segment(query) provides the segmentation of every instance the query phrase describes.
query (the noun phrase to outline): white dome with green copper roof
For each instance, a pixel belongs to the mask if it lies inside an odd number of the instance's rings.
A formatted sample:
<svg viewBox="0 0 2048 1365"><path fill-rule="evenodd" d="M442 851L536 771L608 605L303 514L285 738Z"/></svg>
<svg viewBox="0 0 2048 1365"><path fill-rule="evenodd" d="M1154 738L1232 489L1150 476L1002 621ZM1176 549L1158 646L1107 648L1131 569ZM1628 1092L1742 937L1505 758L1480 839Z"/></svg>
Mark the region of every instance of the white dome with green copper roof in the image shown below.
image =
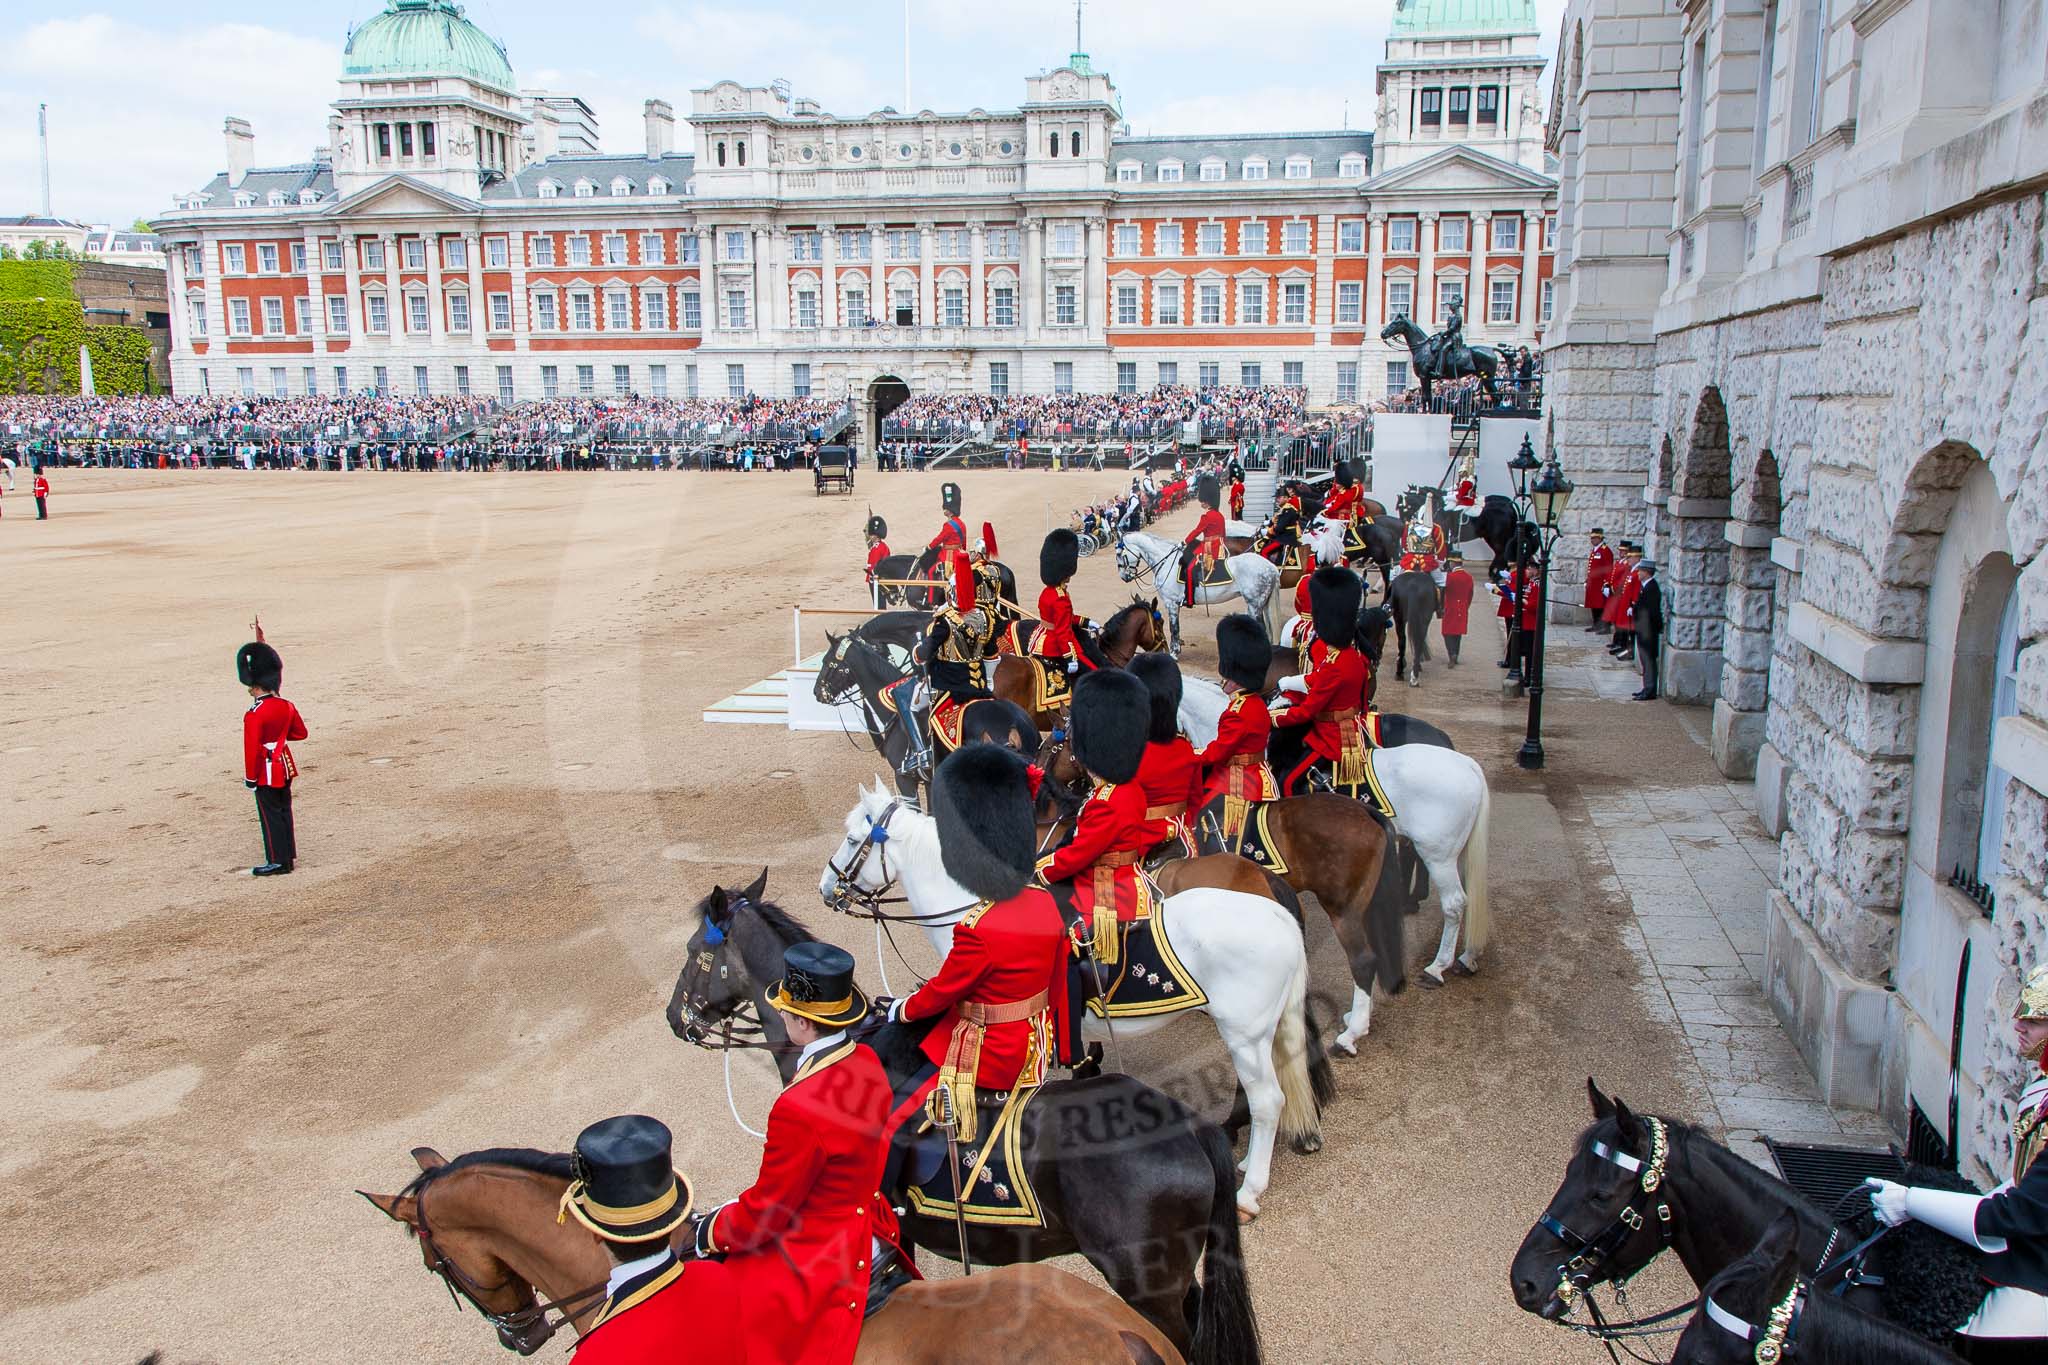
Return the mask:
<svg viewBox="0 0 2048 1365"><path fill-rule="evenodd" d="M509 93L516 88L512 68L504 48L464 17L462 7L451 0L387 0L385 10L352 31L344 48L343 80L398 76L460 76Z"/></svg>
<svg viewBox="0 0 2048 1365"><path fill-rule="evenodd" d="M1398 0L1391 35L1394 39L1481 35L1541 35L1533 0Z"/></svg>

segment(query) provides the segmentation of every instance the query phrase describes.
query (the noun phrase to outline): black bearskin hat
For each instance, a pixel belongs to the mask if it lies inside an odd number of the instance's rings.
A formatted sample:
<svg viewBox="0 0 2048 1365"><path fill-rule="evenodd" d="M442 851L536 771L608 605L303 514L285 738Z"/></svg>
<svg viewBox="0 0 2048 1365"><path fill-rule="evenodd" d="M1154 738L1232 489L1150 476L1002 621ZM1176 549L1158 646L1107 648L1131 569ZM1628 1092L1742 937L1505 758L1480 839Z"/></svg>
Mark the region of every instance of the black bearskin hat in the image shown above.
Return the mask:
<svg viewBox="0 0 2048 1365"><path fill-rule="evenodd" d="M274 692L281 685L282 660L276 650L262 640L243 645L237 654L237 672L240 682L245 686L255 686Z"/></svg>
<svg viewBox="0 0 2048 1365"><path fill-rule="evenodd" d="M1150 695L1144 684L1128 672L1107 669L1084 673L1074 689L1070 718L1072 751L1077 760L1094 776L1115 783L1129 783L1138 773L1149 731Z"/></svg>
<svg viewBox="0 0 2048 1365"><path fill-rule="evenodd" d="M1356 481L1350 463L1344 460L1338 460L1335 464L1333 474L1333 484L1337 487L1349 487Z"/></svg>
<svg viewBox="0 0 2048 1365"><path fill-rule="evenodd" d="M865 531L867 535L880 539L886 538L887 528L885 520L878 514L871 514L866 521Z"/></svg>
<svg viewBox="0 0 2048 1365"><path fill-rule="evenodd" d="M1220 497L1217 479L1214 474L1204 473L1197 476L1195 487L1195 498L1202 506L1213 509L1219 507Z"/></svg>
<svg viewBox="0 0 2048 1365"><path fill-rule="evenodd" d="M1039 564L1041 580L1045 586L1057 586L1071 580L1077 572L1079 555L1079 538L1072 530L1061 528L1049 532L1042 543Z"/></svg>
<svg viewBox="0 0 2048 1365"><path fill-rule="evenodd" d="M1178 713L1183 691L1183 682L1177 663L1170 654L1163 652L1141 653L1131 661L1129 672L1144 684L1150 699L1148 742L1168 743L1178 734Z"/></svg>
<svg viewBox="0 0 2048 1365"><path fill-rule="evenodd" d="M932 795L944 869L950 877L975 895L990 900L1004 900L1019 893L1029 882L1035 870L1036 846L1033 806L1025 760L1010 748L979 741L957 750L940 764L934 777Z"/></svg>
<svg viewBox="0 0 2048 1365"><path fill-rule="evenodd" d="M1245 613L1222 617L1217 626L1218 672L1225 679L1248 691L1263 692L1272 657L1270 640L1263 626L1256 617Z"/></svg>
<svg viewBox="0 0 2048 1365"><path fill-rule="evenodd" d="M961 488L956 483L948 482L941 487L941 498L942 510L949 516L959 516L962 508Z"/></svg>
<svg viewBox="0 0 2048 1365"><path fill-rule="evenodd" d="M1313 623L1316 636L1333 649L1349 647L1355 642L1356 622L1363 598L1363 584L1355 572L1340 566L1327 566L1317 570L1311 579L1310 590Z"/></svg>

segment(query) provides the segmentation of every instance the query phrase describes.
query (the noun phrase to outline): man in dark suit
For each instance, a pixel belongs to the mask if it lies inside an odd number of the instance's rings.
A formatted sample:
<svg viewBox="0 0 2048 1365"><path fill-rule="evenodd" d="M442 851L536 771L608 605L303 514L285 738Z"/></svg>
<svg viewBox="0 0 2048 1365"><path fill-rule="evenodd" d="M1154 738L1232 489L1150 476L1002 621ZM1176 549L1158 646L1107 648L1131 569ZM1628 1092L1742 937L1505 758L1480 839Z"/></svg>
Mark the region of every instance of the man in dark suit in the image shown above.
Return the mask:
<svg viewBox="0 0 2048 1365"><path fill-rule="evenodd" d="M1636 653L1642 670L1644 685L1633 697L1637 700L1653 700L1659 696L1659 658L1664 617L1660 582L1657 577L1657 565L1646 557L1636 568L1640 586L1634 612Z"/></svg>

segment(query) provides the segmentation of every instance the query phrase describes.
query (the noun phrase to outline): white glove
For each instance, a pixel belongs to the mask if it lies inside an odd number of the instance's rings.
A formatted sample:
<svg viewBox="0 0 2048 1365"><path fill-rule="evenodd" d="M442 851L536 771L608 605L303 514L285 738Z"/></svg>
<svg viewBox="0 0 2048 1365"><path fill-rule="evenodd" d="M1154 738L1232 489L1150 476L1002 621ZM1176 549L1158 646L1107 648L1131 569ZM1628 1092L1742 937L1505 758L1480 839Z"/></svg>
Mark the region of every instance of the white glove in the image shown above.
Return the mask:
<svg viewBox="0 0 2048 1365"><path fill-rule="evenodd" d="M887 1022L892 1023L901 1022L904 1003L902 997L891 1001L886 1018Z"/></svg>
<svg viewBox="0 0 2048 1365"><path fill-rule="evenodd" d="M1304 694L1307 690L1304 675L1289 675L1282 678L1279 683L1279 690Z"/></svg>
<svg viewBox="0 0 2048 1365"><path fill-rule="evenodd" d="M1900 1184L1877 1178L1867 1178L1862 1187L1868 1193L1873 1215L1887 1227L1896 1227L1908 1220L1907 1201L1908 1188Z"/></svg>
<svg viewBox="0 0 2048 1365"><path fill-rule="evenodd" d="M1070 675L1077 674L1080 667L1078 661L1069 658L1066 664L1066 672Z"/></svg>

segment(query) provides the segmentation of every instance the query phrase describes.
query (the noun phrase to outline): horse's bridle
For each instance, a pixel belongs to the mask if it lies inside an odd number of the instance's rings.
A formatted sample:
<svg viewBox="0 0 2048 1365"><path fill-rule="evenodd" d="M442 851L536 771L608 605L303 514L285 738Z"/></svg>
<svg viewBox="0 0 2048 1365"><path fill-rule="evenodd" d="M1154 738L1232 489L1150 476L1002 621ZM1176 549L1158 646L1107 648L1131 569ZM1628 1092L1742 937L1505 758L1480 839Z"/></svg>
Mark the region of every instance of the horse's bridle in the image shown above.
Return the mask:
<svg viewBox="0 0 2048 1365"><path fill-rule="evenodd" d="M1150 575L1159 582L1159 568L1173 557L1178 547L1171 549L1156 561L1148 559L1143 552L1128 544L1120 537L1116 544L1120 582L1135 583ZM1125 573L1122 557L1126 549L1139 567Z"/></svg>
<svg viewBox="0 0 2048 1365"><path fill-rule="evenodd" d="M1793 1286L1781 1300L1772 1306L1763 1325L1753 1324L1723 1308L1709 1295L1703 1300L1706 1317L1717 1326L1745 1342L1755 1342L1753 1358L1757 1365L1776 1365L1794 1353L1794 1337L1805 1306L1805 1283L1795 1277Z"/></svg>
<svg viewBox="0 0 2048 1365"><path fill-rule="evenodd" d="M700 1021L711 1013L711 1003L706 992L700 989L685 996L681 1011L689 1031L678 1035L685 1041L706 1051L760 1050L778 1054L801 1050L794 1044L773 1042L751 998L744 997L721 1015L716 1035ZM702 938L692 966L707 982L717 965L717 956L713 951L726 941L726 933L707 917L702 932ZM747 897L734 895L728 901L730 913L748 907Z"/></svg>
<svg viewBox="0 0 2048 1365"><path fill-rule="evenodd" d="M1595 1140L1588 1146L1591 1153L1636 1177L1627 1203L1607 1225L1590 1238L1579 1235L1547 1209L1534 1225L1555 1237L1573 1253L1560 1267L1555 1295L1568 1311L1584 1290L1596 1281L1601 1266L1654 1218L1659 1240L1658 1253L1672 1245L1674 1235L1672 1208L1668 1195L1661 1195L1670 1154L1668 1130L1661 1119L1644 1116L1650 1135L1649 1155L1642 1159Z"/></svg>
<svg viewBox="0 0 2048 1365"><path fill-rule="evenodd" d="M427 1270L441 1278L457 1306L465 1299L498 1330L502 1338L510 1338L524 1345L529 1330L537 1325L546 1327L546 1332L534 1345L535 1350L564 1326L572 1324L574 1316L608 1296L608 1281L600 1282L552 1300L543 1300L530 1284L526 1285L534 1300L526 1306L507 1313L494 1313L484 1307L479 1296L509 1289L516 1283L513 1276L494 1286L482 1286L436 1244L425 1210L428 1185L422 1185L415 1195L414 1230L425 1254ZM555 1311L561 1316L550 1322L546 1315Z"/></svg>
<svg viewBox="0 0 2048 1365"><path fill-rule="evenodd" d="M891 872L887 859L888 823L899 810L916 808L916 803L905 796L892 797L879 815L870 818L867 831L858 844L848 865L842 866L835 855L827 861L827 869L834 874L834 887L827 903L839 913L855 914L855 906L865 918L892 923L930 924L951 923L973 908L973 903L945 911L922 913L891 913L881 907L908 903L908 897L883 894L896 882L897 874ZM871 892L856 883L870 857L876 858L882 888Z"/></svg>

